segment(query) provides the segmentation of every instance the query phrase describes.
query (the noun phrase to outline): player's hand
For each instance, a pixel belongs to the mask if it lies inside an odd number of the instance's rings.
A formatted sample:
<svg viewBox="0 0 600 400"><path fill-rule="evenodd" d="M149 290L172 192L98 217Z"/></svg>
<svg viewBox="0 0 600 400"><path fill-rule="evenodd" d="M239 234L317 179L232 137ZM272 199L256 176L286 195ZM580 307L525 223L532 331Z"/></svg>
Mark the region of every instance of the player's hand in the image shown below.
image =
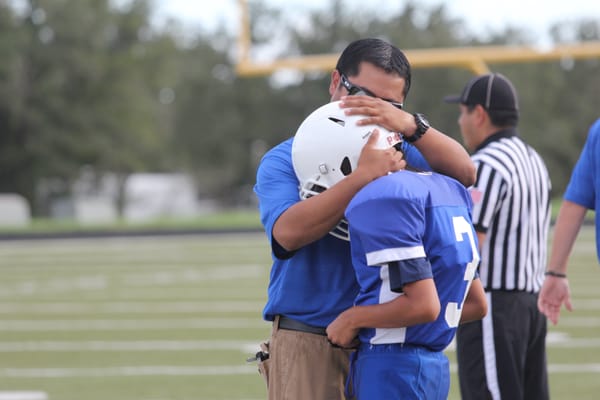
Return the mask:
<svg viewBox="0 0 600 400"><path fill-rule="evenodd" d="M569 311L573 310L570 297L570 291L568 279L559 277L546 276L538 297L538 310L548 317L555 326L558 323L561 307L564 303L565 308Z"/></svg>
<svg viewBox="0 0 600 400"><path fill-rule="evenodd" d="M375 147L379 135L379 131L375 129L362 149L358 162L356 172L365 176L366 181L368 182L386 174L406 168L406 162L403 158L403 153L397 150L393 147L383 150Z"/></svg>
<svg viewBox="0 0 600 400"><path fill-rule="evenodd" d="M344 348L356 348L360 342L357 337L359 329L351 327L346 311L337 317L327 328L326 330L329 342L333 345Z"/></svg>
<svg viewBox="0 0 600 400"><path fill-rule="evenodd" d="M340 107L345 109L345 115L361 115L366 116L357 122L358 125L367 125L372 124L381 126L393 132L397 132L401 133L414 128L414 118L411 114L396 107L384 100L374 97L358 95L352 96L345 96L341 98Z"/></svg>

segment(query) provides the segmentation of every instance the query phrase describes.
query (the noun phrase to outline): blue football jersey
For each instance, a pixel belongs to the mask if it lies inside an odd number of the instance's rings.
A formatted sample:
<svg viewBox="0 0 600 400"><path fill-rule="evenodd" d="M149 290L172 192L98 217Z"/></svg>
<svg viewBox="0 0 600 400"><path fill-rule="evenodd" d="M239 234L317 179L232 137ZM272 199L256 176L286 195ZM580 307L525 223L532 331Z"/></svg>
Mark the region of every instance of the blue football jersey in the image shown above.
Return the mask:
<svg viewBox="0 0 600 400"><path fill-rule="evenodd" d="M476 235L471 222L471 198L464 186L453 179L440 174L400 171L380 178L367 185L355 196L346 209L346 215L349 225L353 264L360 287L360 291L355 301L355 305L367 305L384 303L402 295L402 286L413 281L433 277L441 304L440 316L434 322L407 327L362 329L359 335L361 342L374 344L403 343L423 346L435 351L443 350L453 339L468 289L474 277L479 260Z"/></svg>

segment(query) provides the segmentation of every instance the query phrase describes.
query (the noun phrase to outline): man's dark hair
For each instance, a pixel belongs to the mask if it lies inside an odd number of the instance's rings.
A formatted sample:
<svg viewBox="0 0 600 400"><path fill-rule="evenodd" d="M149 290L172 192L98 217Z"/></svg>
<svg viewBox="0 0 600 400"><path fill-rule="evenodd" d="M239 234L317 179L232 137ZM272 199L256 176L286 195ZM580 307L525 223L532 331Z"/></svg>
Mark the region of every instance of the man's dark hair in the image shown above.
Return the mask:
<svg viewBox="0 0 600 400"><path fill-rule="evenodd" d="M383 69L387 73L395 73L405 80L405 85L402 97L406 98L411 84L411 69L410 64L404 53L400 49L389 43L383 40L375 38L366 38L354 41L347 46L339 57L336 68L339 72L351 77L359 74L359 66L361 62L368 62L379 68Z"/></svg>

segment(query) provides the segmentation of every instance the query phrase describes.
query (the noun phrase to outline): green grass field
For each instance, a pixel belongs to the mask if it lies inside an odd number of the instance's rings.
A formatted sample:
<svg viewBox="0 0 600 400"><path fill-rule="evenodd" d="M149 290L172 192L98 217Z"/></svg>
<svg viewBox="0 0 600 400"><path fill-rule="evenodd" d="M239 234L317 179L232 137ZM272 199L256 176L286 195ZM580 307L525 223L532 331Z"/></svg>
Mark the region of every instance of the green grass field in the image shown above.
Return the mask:
<svg viewBox="0 0 600 400"><path fill-rule="evenodd" d="M220 234L137 238L0 241L0 399L23 400L185 400L214 399L241 400L264 399L266 391L254 365L249 365L244 361L269 334L270 326L261 319L270 265L270 254L263 234ZM597 399L600 392L600 271L596 259L592 228L586 226L579 237L572 261L570 279L576 310L562 316L559 326L550 328L548 340L551 393L553 399ZM450 399L458 399L453 351L449 348L453 378Z"/></svg>

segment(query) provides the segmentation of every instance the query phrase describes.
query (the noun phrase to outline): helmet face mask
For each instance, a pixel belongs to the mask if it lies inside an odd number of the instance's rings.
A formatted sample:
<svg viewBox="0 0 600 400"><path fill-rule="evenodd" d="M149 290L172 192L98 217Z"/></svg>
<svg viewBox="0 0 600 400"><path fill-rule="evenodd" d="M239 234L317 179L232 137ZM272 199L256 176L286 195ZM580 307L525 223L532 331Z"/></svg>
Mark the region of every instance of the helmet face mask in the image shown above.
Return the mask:
<svg viewBox="0 0 600 400"><path fill-rule="evenodd" d="M337 101L322 106L309 115L302 123L296 133L292 146L292 159L294 170L299 181L299 196L303 200L323 192L343 179L357 169L359 157L363 147L375 129L380 132L375 147L381 149L387 149L401 142L400 135L375 125L358 126L357 122L365 117L360 115L346 116ZM337 237L348 240L347 222L343 221L330 233Z"/></svg>

